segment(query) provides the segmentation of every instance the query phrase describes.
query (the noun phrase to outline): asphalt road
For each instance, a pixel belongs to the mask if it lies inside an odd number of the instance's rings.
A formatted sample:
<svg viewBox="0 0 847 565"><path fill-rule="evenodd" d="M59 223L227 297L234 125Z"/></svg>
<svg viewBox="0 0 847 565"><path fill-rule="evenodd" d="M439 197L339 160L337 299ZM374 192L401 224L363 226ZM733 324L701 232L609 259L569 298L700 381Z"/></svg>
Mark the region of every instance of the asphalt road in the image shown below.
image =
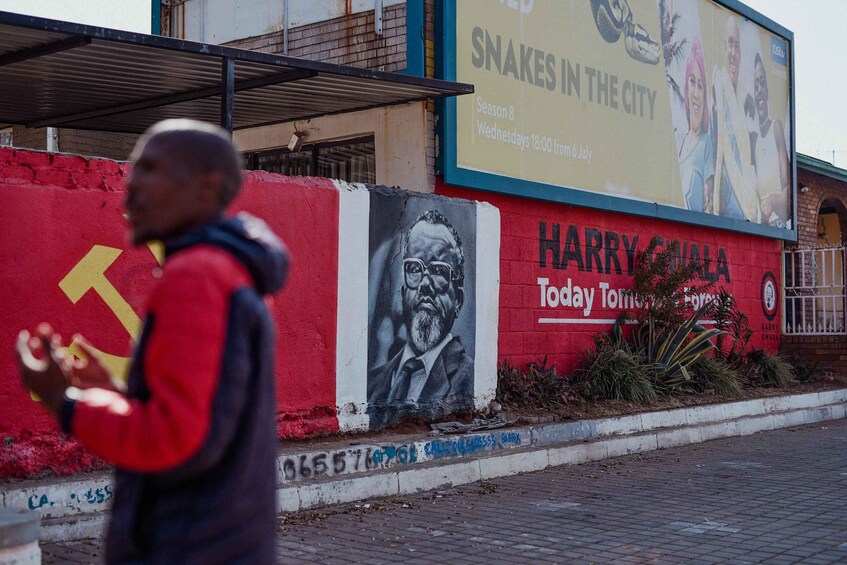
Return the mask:
<svg viewBox="0 0 847 565"><path fill-rule="evenodd" d="M279 562L365 563L758 563L847 563L847 420L837 420L817 425L770 432L550 470L400 498L383 499L287 515L280 519L278 542ZM95 541L42 546L44 563L90 563L98 560L99 543Z"/></svg>

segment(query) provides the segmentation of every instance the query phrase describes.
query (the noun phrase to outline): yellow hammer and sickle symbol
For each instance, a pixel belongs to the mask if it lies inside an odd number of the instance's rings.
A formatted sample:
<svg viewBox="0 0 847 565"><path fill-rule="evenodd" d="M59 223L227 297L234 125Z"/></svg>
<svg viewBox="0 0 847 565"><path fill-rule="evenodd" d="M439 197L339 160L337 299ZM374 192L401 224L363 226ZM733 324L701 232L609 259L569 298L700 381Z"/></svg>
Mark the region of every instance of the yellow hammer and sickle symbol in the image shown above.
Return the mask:
<svg viewBox="0 0 847 565"><path fill-rule="evenodd" d="M142 324L141 319L105 275L108 269L123 252L119 249L95 244L90 250L67 274L58 285L74 305L89 291L94 291L106 304L115 315L133 340L138 337ZM108 354L97 349L103 364L118 378L126 380L131 358ZM164 263L164 250L159 242L147 244L160 265ZM85 357L75 340L68 346L67 351L77 357Z"/></svg>

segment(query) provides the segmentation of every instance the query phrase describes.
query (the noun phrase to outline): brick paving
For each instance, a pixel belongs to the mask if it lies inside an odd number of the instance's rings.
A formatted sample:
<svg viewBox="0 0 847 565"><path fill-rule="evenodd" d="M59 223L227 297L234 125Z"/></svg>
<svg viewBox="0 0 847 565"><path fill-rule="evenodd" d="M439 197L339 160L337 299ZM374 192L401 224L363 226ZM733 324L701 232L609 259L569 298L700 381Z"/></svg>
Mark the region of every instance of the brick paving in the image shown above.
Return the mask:
<svg viewBox="0 0 847 565"><path fill-rule="evenodd" d="M775 431L580 465L564 467L412 496L396 497L291 514L281 518L278 539L279 562L353 563L754 563L847 563L847 421L839 420L801 428ZM42 546L44 563L97 563L99 547L96 541Z"/></svg>

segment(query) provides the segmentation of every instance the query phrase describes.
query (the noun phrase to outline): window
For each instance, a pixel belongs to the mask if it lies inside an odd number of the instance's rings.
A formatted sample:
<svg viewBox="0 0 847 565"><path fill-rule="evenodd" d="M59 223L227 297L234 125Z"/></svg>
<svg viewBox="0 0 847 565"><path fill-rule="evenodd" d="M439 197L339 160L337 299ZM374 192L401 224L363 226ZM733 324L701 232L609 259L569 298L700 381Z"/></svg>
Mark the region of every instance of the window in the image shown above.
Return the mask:
<svg viewBox="0 0 847 565"><path fill-rule="evenodd" d="M375 165L375 148L373 136L360 138L305 145L298 151L293 152L286 148L244 154L246 170L260 170L294 176L317 176L371 184L376 184Z"/></svg>
<svg viewBox="0 0 847 565"><path fill-rule="evenodd" d="M0 130L0 147L9 147L13 146L13 132L12 128L5 128Z"/></svg>

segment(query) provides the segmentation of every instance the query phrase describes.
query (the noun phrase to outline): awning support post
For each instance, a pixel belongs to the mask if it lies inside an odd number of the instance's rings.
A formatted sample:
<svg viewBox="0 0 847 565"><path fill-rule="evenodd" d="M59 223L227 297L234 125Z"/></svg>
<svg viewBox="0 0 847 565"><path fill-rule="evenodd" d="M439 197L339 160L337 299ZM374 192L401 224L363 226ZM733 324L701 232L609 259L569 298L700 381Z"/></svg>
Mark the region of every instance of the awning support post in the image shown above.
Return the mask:
<svg viewBox="0 0 847 565"><path fill-rule="evenodd" d="M231 135L233 128L233 104L235 88L234 60L225 56L222 60L221 101L221 127L227 130Z"/></svg>

